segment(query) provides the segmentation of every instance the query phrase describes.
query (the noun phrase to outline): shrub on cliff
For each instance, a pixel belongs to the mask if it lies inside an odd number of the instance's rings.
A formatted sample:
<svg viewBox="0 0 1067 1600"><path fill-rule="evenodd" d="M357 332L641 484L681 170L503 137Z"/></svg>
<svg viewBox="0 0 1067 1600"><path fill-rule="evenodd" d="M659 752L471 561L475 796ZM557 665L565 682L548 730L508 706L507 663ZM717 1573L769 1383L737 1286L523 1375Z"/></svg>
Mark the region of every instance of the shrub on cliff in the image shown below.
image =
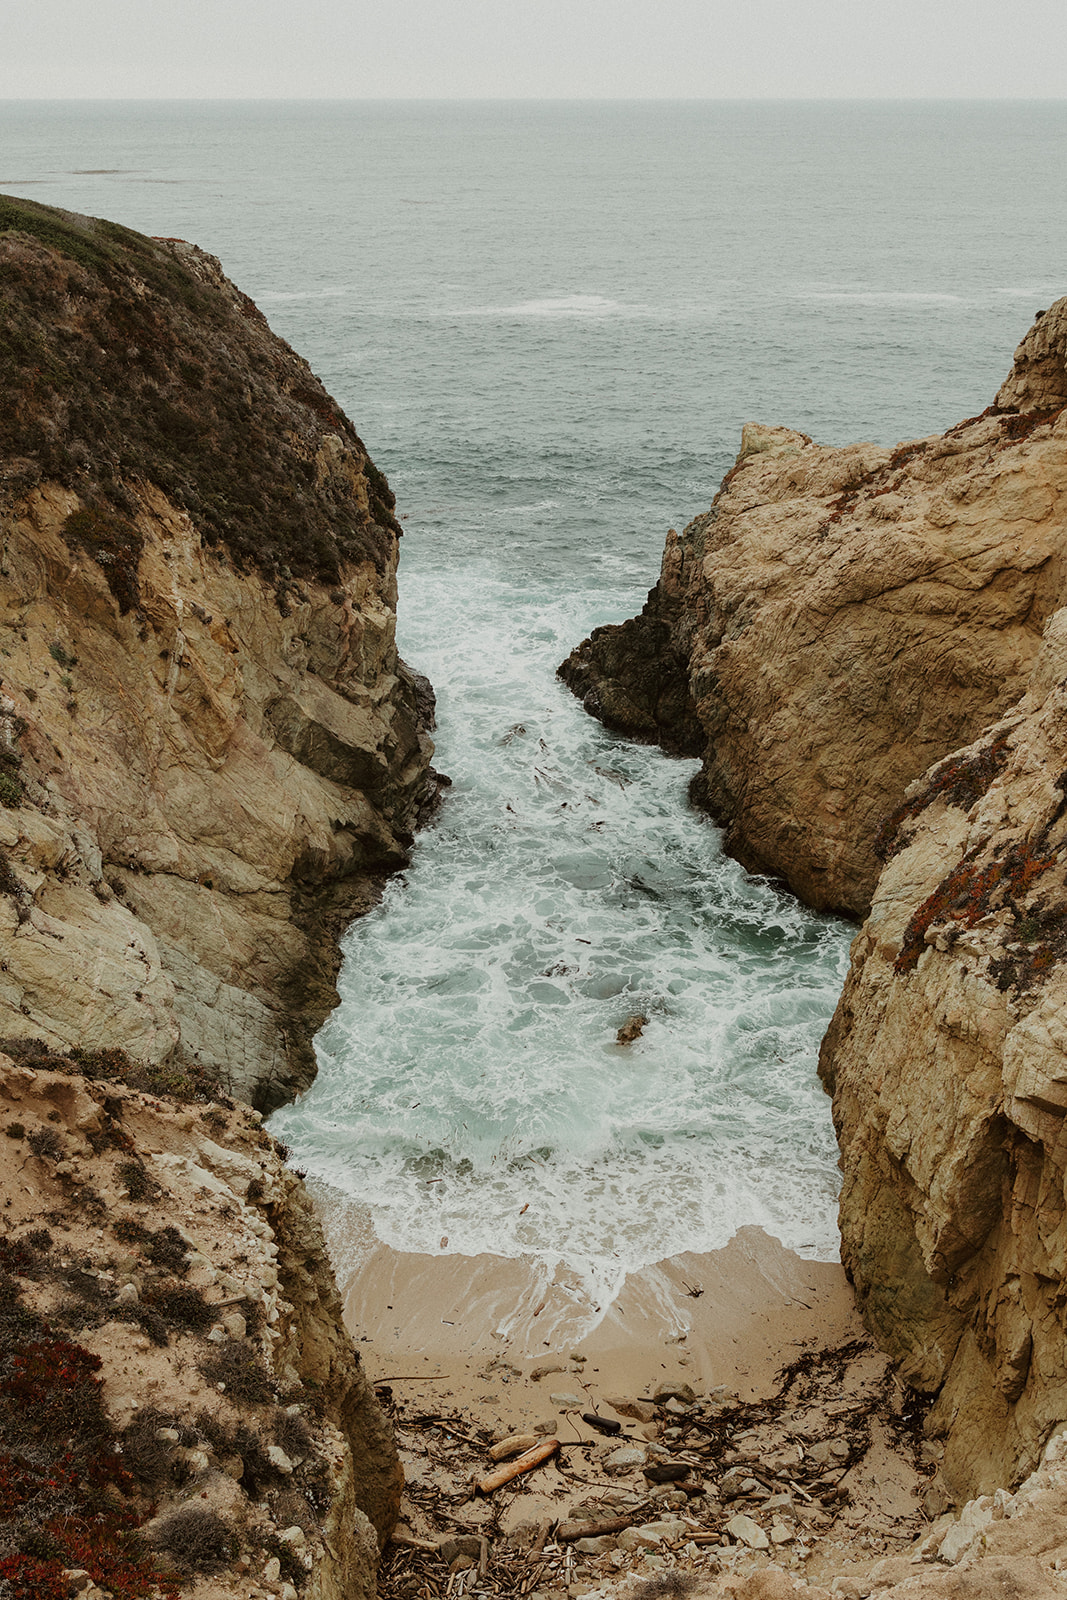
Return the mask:
<svg viewBox="0 0 1067 1600"><path fill-rule="evenodd" d="M67 536L101 564L122 611L136 606L140 538L128 484L152 482L189 515L206 543L225 548L240 566L260 569L283 590L290 580L314 577L335 584L342 562L371 560L381 568L399 531L393 496L347 418L300 358L273 334L254 304L218 274L212 261L179 242L154 240L109 222L55 210L26 200L0 196L0 385L7 401L0 416L0 453L15 465L15 493L52 479L76 491L83 505L67 522ZM315 458L326 435L339 437L363 471L364 497L343 473L321 473Z"/></svg>

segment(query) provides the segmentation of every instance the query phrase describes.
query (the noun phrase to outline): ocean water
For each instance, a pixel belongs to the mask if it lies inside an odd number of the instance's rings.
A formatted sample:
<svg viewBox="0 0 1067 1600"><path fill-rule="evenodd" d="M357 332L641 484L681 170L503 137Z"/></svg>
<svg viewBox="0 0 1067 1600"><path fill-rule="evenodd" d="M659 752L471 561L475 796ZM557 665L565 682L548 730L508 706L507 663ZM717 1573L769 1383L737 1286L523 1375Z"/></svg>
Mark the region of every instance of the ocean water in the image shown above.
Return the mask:
<svg viewBox="0 0 1067 1600"><path fill-rule="evenodd" d="M344 404L395 489L404 523L399 634L404 655L433 680L439 695L438 765L456 780L444 810L377 911L348 932L339 1008L320 1033L318 1082L273 1125L332 1201L362 1207L377 1235L400 1250L521 1255L570 1264L603 1304L626 1271L679 1249L713 1248L753 1221L809 1255L835 1254L836 1147L814 1060L843 977L851 929L806 910L723 857L717 830L686 807L687 764L609 736L553 680L556 663L595 625L634 614L656 574L665 532L708 506L748 419L787 423L830 443L866 437L886 443L940 429L988 405L1033 314L1067 289L1067 211L1058 201L1067 137L1067 105L890 103L370 104L0 104L0 189L196 241L217 255ZM619 1049L614 1033L633 1014L649 1018L639 1041Z"/></svg>

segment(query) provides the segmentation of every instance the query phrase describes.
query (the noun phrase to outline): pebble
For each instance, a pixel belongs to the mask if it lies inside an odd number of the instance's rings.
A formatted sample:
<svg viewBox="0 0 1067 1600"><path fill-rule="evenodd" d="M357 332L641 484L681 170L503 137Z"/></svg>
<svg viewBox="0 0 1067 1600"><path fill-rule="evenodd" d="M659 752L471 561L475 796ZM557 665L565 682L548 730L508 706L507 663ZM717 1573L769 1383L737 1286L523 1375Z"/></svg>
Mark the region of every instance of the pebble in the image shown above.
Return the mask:
<svg viewBox="0 0 1067 1600"><path fill-rule="evenodd" d="M551 1403L562 1409L580 1409L585 1403L583 1398L572 1393L564 1392L557 1392L549 1395Z"/></svg>
<svg viewBox="0 0 1067 1600"><path fill-rule="evenodd" d="M735 1541L755 1550L767 1550L770 1546L770 1542L764 1530L751 1518L743 1514L737 1514L725 1523L725 1530Z"/></svg>
<svg viewBox="0 0 1067 1600"><path fill-rule="evenodd" d="M642 1466L646 1458L645 1450L637 1447L625 1446L612 1451L605 1460L608 1467L623 1469Z"/></svg>
<svg viewBox="0 0 1067 1600"><path fill-rule="evenodd" d="M263 1570L263 1580L268 1583L273 1583L277 1582L280 1576L280 1560L276 1557L270 1557L266 1563Z"/></svg>
<svg viewBox="0 0 1067 1600"><path fill-rule="evenodd" d="M548 1362L539 1364L532 1369L529 1375L530 1380L536 1382L550 1375L566 1371L565 1364L558 1362Z"/></svg>
<svg viewBox="0 0 1067 1600"><path fill-rule="evenodd" d="M282 1531L279 1536L281 1540L294 1548L299 1548L304 1546L306 1542L306 1536L302 1528L297 1525L293 1525Z"/></svg>
<svg viewBox="0 0 1067 1600"><path fill-rule="evenodd" d="M655 1416L655 1405L650 1401L622 1396L605 1396L605 1403L621 1416L629 1418L642 1423L651 1423Z"/></svg>
<svg viewBox="0 0 1067 1600"><path fill-rule="evenodd" d="M285 1452L279 1446L271 1444L267 1448L268 1458L273 1466L284 1475L291 1475L294 1469L293 1463Z"/></svg>
<svg viewBox="0 0 1067 1600"><path fill-rule="evenodd" d="M673 1399L686 1406L692 1405L696 1399L695 1390L688 1384L681 1381L669 1381L658 1384L653 1391L653 1399L658 1403L663 1404Z"/></svg>

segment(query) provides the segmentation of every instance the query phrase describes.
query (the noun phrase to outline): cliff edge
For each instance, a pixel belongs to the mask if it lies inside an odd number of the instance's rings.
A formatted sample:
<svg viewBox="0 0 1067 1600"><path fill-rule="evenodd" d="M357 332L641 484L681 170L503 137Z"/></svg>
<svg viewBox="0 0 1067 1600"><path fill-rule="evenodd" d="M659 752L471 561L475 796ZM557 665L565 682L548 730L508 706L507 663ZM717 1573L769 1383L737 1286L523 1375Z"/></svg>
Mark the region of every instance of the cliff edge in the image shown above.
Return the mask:
<svg viewBox="0 0 1067 1600"><path fill-rule="evenodd" d="M560 676L607 725L702 760L692 797L726 828L726 848L751 870L780 878L809 905L861 918L868 909L880 868L875 843L881 823L901 803L906 785L1020 699L1040 646L1042 627L1064 594L1063 494L1067 493L1053 373L1062 373L1065 317L1061 301L1031 331L1002 394L1035 399L1040 408L1007 411L999 405L943 434L887 449L867 443L829 449L792 430L746 424L738 457L709 510L667 540L661 576L639 618L595 630L560 667Z"/></svg>
<svg viewBox="0 0 1067 1600"><path fill-rule="evenodd" d="M398 659L394 635L399 528L392 495L346 416L211 256L180 240L152 240L105 222L0 197L0 982L0 1588L37 1597L273 1594L283 1600L351 1600L374 1595L379 1547L395 1524L402 1480L396 1447L348 1336L318 1221L300 1180L258 1122L313 1079L312 1036L335 1002L339 931L376 899L383 876L406 862L417 820L433 802L431 689Z"/></svg>
<svg viewBox="0 0 1067 1600"><path fill-rule="evenodd" d="M398 528L392 495L350 423L308 368L202 250L20 201L0 199L0 371L6 398L0 425L0 930L0 1037L39 1036L55 1049L124 1047L134 1058L181 1073L204 1071L265 1112L308 1085L315 1072L310 1040L336 1000L337 933L375 899L382 875L405 863L419 811L432 799L431 690L399 660L394 640Z"/></svg>

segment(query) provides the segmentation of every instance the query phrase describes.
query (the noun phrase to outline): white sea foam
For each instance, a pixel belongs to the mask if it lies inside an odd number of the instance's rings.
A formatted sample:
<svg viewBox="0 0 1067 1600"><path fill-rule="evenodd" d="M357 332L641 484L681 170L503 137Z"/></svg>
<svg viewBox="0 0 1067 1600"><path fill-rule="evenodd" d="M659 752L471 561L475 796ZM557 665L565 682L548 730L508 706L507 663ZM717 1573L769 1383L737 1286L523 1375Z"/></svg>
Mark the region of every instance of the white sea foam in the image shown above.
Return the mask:
<svg viewBox="0 0 1067 1600"><path fill-rule="evenodd" d="M439 822L419 841L413 865L347 938L341 1005L319 1036L320 1075L309 1094L273 1119L301 1168L370 1209L378 1237L398 1250L519 1255L571 1266L598 1304L610 1299L628 1271L680 1250L717 1248L745 1223L757 1223L808 1255L834 1256L837 1168L828 1104L814 1074L817 1047L841 985L848 933L833 920L814 916L722 855L717 831L687 808L684 791L694 765L608 736L553 679L554 666L596 613L598 596L561 594L548 582L512 586L485 565L465 568L462 593L450 568L406 575L407 651L438 686L441 724L437 762L456 780ZM650 1019L636 1044L619 1048L615 1031L635 1013Z"/></svg>
<svg viewBox="0 0 1067 1600"><path fill-rule="evenodd" d="M648 308L624 304L601 295L577 293L558 297L533 299L508 305L476 307L448 314L476 317L511 318L600 318L650 315Z"/></svg>

